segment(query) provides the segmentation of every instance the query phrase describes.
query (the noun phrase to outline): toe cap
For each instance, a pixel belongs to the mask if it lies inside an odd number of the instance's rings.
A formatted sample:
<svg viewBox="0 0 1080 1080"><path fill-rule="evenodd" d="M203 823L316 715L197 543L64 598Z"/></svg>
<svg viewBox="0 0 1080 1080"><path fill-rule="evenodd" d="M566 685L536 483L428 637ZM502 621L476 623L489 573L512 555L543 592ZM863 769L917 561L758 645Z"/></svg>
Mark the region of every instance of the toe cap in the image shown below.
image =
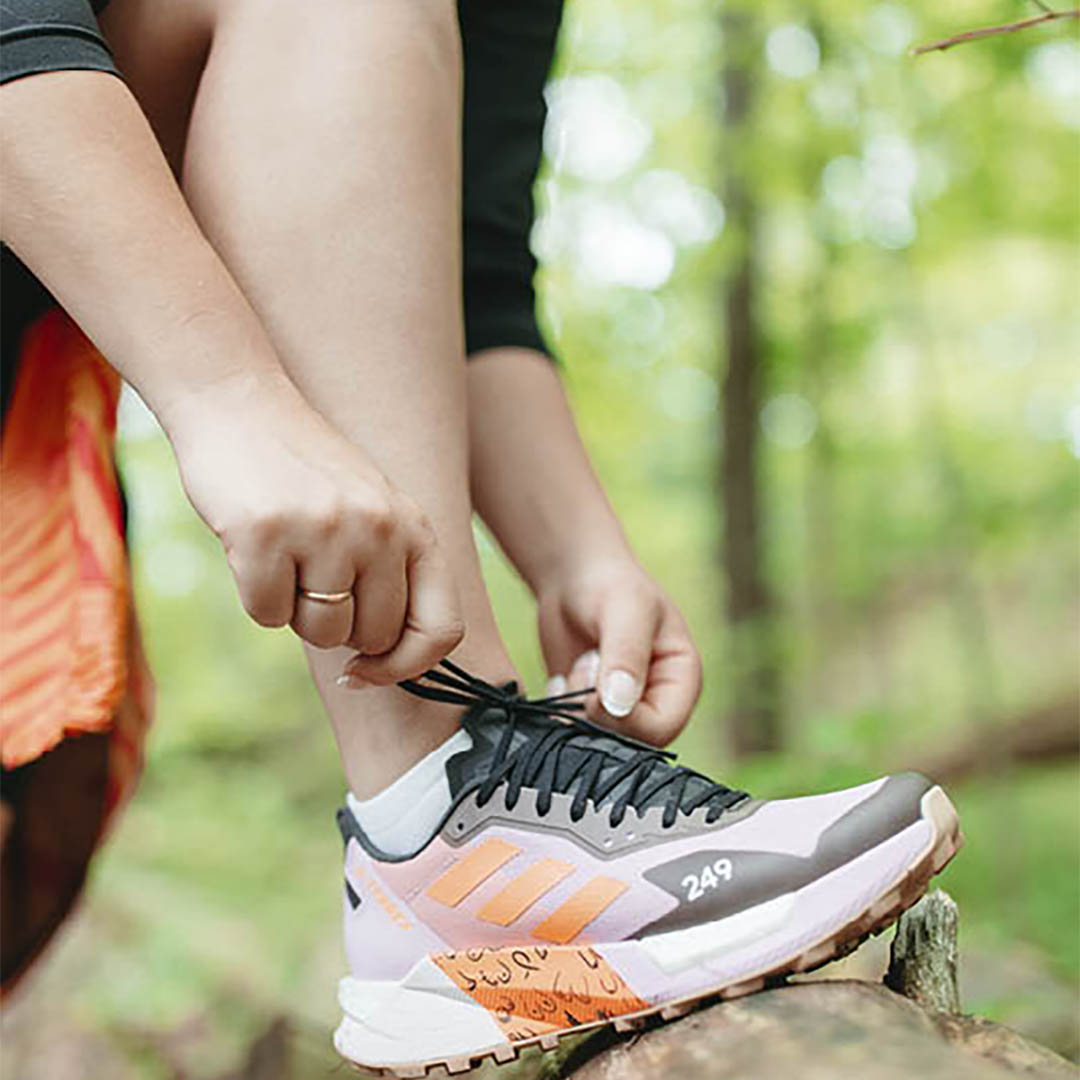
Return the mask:
<svg viewBox="0 0 1080 1080"><path fill-rule="evenodd" d="M889 838L920 819L922 797L935 785L925 777L913 771L890 776L871 794L846 812L821 834L813 859L834 866L855 857Z"/></svg>

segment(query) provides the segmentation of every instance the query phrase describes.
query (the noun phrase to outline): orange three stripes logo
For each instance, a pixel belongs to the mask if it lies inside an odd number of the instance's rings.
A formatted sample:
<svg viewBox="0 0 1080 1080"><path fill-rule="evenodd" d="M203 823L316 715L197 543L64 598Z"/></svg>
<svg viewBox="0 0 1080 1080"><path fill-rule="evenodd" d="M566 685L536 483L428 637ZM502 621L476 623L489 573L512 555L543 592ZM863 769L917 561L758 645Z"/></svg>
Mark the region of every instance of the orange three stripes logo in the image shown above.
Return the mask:
<svg viewBox="0 0 1080 1080"><path fill-rule="evenodd" d="M494 925L510 926L541 898L575 871L576 866L559 860L546 858L532 864L516 876L478 911L477 918ZM491 838L477 845L438 877L425 892L429 898L449 907L455 907L521 852L515 845L496 838ZM600 876L590 880L532 930L532 936L556 944L565 944L571 941L591 922L610 906L627 888L625 882Z"/></svg>

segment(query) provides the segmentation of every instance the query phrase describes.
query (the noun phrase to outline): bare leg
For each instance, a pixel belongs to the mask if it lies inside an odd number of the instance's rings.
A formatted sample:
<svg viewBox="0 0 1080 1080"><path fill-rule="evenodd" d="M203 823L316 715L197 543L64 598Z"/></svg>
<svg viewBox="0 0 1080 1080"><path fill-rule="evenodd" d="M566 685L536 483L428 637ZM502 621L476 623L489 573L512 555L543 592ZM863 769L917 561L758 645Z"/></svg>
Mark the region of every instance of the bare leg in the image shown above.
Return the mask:
<svg viewBox="0 0 1080 1080"><path fill-rule="evenodd" d="M183 185L198 219L256 308L297 384L311 403L368 453L389 479L415 499L429 516L457 576L469 632L454 657L489 679L513 677L486 594L472 535L468 484L465 380L459 295L460 65L456 10L451 0L321 0L317 15L280 0L237 0L216 8L209 60L198 88L184 152ZM335 685L349 652L310 650L311 668L334 727L351 787L362 797L381 789L447 736L455 723L451 710L414 699L396 688L355 691Z"/></svg>

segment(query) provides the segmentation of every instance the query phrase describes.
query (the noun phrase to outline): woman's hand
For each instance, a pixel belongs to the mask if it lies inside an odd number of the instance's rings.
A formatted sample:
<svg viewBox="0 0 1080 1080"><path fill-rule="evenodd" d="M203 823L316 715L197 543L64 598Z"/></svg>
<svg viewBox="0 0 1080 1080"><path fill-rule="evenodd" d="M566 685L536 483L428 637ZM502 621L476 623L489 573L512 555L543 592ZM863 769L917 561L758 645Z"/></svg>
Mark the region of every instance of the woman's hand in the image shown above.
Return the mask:
<svg viewBox="0 0 1080 1080"><path fill-rule="evenodd" d="M619 552L605 557L593 557L567 570L558 571L538 586L540 640L552 682L549 691L554 694L596 685L599 694L589 700L589 715L609 725L660 746L669 743L685 726L701 690L701 661L686 624L676 606L628 553Z"/></svg>
<svg viewBox="0 0 1080 1080"><path fill-rule="evenodd" d="M472 486L476 506L538 599L541 643L556 693L596 685L601 693L588 701L589 716L656 744L667 744L683 729L700 694L701 661L681 613L638 563L588 460L556 371L548 359L527 349L492 349L472 359L468 369Z"/></svg>
<svg viewBox="0 0 1080 1080"><path fill-rule="evenodd" d="M179 462L185 489L197 512L222 541L244 605L251 617L264 626L290 625L300 637L320 649L346 645L360 654L348 664L353 680L382 686L420 674L448 654L464 635L455 585L425 516L409 498L393 488L364 455L320 418L284 377L268 380L244 375L227 379L175 401L164 422ZM352 592L350 600L331 602L309 599L302 590L325 593Z"/></svg>

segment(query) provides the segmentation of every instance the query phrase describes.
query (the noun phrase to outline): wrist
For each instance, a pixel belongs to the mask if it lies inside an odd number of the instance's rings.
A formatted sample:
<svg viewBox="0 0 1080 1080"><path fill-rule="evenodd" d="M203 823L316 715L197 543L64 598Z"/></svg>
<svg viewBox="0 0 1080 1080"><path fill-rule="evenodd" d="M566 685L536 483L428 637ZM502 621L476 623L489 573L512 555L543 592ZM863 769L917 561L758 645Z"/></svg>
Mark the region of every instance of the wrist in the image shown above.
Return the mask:
<svg viewBox="0 0 1080 1080"><path fill-rule="evenodd" d="M275 359L267 359L242 366L231 365L215 376L174 380L148 398L147 403L157 417L170 441L178 451L202 437L210 425L256 422L263 415L280 431L287 427L291 418L307 409L299 392Z"/></svg>
<svg viewBox="0 0 1080 1080"><path fill-rule="evenodd" d="M470 414L471 484L474 505L535 594L555 581L568 580L605 563L634 561L629 543L589 462L558 375L548 359L527 349L492 349L470 362L467 375Z"/></svg>
<svg viewBox="0 0 1080 1080"><path fill-rule="evenodd" d="M535 596L545 591L609 571L614 567L630 564L637 565L637 560L617 520L611 515L608 519L567 525L549 545L533 549L518 567Z"/></svg>

